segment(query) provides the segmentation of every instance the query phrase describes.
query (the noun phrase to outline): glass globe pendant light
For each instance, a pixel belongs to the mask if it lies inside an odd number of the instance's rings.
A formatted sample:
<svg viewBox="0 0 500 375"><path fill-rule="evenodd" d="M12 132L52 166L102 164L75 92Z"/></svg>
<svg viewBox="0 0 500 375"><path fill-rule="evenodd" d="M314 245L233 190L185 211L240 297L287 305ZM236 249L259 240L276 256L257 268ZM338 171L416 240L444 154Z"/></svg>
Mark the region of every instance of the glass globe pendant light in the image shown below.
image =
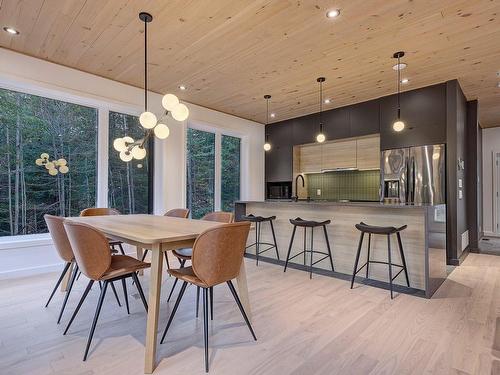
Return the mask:
<svg viewBox="0 0 500 375"><path fill-rule="evenodd" d="M401 76L401 70L405 68L407 64L401 64L400 59L406 54L402 51L394 53L393 58L397 58L398 62L394 69L397 70L397 118L393 125L393 130L397 132L403 131L405 127L405 123L401 119L400 98Z"/></svg>
<svg viewBox="0 0 500 375"><path fill-rule="evenodd" d="M271 95L265 95L264 98L266 101L266 129L267 131L267 126L269 122L269 100L271 99ZM271 145L269 142L269 135L266 131L265 140L265 142L263 146L263 147L266 152L271 150Z"/></svg>
<svg viewBox="0 0 500 375"><path fill-rule="evenodd" d="M317 143L322 143L326 140L326 136L324 135L323 128L322 114L323 98L323 88L322 86L326 79L325 77L320 77L316 79L319 84L320 102L320 110L319 115L320 119L319 128L319 134L317 134L316 139Z"/></svg>
<svg viewBox="0 0 500 375"><path fill-rule="evenodd" d="M179 101L179 99L173 94L167 94L162 97L162 105L165 110L164 114L159 118L152 112L148 111L148 56L147 47L148 25L153 19L152 15L145 12L141 12L138 17L144 24L144 110L139 117L139 123L145 129L144 137L136 141L130 137L116 138L113 142L113 147L119 154L120 160L128 162L134 159L141 160L145 158L147 153L145 146L153 135L160 139L165 139L169 136L170 132L165 120L169 113L176 121L185 121L189 115L189 110L187 106Z"/></svg>

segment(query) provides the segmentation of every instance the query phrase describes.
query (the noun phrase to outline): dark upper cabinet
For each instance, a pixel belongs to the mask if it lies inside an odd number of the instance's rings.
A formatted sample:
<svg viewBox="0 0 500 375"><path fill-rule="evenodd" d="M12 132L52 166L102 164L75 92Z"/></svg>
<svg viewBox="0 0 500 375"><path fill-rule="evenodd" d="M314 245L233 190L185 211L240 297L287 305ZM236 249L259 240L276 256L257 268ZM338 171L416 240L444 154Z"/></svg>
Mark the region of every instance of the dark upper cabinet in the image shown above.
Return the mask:
<svg viewBox="0 0 500 375"><path fill-rule="evenodd" d="M347 138L350 136L349 121L349 111L348 107L343 107L335 109L323 113L324 125L324 130L327 141L336 139ZM318 125L316 129L319 129Z"/></svg>
<svg viewBox="0 0 500 375"><path fill-rule="evenodd" d="M350 136L354 137L380 133L380 100L378 99L356 104L348 107L350 112Z"/></svg>
<svg viewBox="0 0 500 375"><path fill-rule="evenodd" d="M265 174L267 182L292 181L292 123L288 121L283 122L269 125L266 127L266 131L269 136L269 141L272 146L271 150L265 153Z"/></svg>
<svg viewBox="0 0 500 375"><path fill-rule="evenodd" d="M406 92L401 94L401 119L405 122L406 128L401 132L396 132L392 129L392 125L397 117L397 95L380 98L380 120L381 150L396 148L442 143L446 143L446 84L440 84Z"/></svg>
<svg viewBox="0 0 500 375"><path fill-rule="evenodd" d="M311 143L315 142L315 138L319 130L319 118L318 114L311 114L313 115L304 116L287 121L291 123L292 127L293 144L296 145L302 144Z"/></svg>

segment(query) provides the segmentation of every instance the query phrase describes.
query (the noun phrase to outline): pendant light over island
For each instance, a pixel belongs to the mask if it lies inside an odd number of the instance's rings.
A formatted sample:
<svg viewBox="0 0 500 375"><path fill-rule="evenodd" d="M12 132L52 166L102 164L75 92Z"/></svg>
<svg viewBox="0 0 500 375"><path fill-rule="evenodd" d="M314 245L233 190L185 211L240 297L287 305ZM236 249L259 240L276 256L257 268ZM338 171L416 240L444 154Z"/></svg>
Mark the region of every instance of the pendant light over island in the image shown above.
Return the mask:
<svg viewBox="0 0 500 375"><path fill-rule="evenodd" d="M401 81L401 70L405 69L407 65L401 62L400 59L406 54L402 51L394 53L393 58L397 58L397 64L393 66L393 69L397 71L397 118L393 125L393 130L397 132L403 131L405 127L405 123L401 119L400 95Z"/></svg>
<svg viewBox="0 0 500 375"><path fill-rule="evenodd" d="M266 128L269 123L269 100L271 99L271 95L265 95L264 98L266 101ZM263 146L263 147L266 152L271 150L271 145L269 142L269 134L267 133L267 129L266 129L265 142L265 143Z"/></svg>
<svg viewBox="0 0 500 375"><path fill-rule="evenodd" d="M316 141L319 143L323 143L326 139L326 136L324 135L323 128L322 114L323 98L323 88L322 86L326 79L325 77L320 77L316 79L319 84L319 101L320 105L319 120L320 118L319 125L319 132L316 137Z"/></svg>

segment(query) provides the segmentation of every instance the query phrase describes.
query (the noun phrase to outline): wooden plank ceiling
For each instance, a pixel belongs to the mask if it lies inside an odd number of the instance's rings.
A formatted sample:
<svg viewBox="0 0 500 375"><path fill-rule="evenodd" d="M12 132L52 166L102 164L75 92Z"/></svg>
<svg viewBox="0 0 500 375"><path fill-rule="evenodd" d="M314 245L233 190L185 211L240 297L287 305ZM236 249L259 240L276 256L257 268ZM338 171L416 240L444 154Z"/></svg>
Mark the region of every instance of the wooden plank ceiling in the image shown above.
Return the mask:
<svg viewBox="0 0 500 375"><path fill-rule="evenodd" d="M363 101L394 93L397 87L392 53L399 50L407 51L404 60L409 66L402 74L411 81L403 89L411 89L458 78L468 100L479 99L482 127L500 126L500 23L500 0L427 1L395 0L288 0L178 0L160 1L116 0L0 0L0 26L13 26L21 32L17 37L0 31L0 46L125 83L141 87L143 82L143 26L138 19L138 13L143 10L153 13L154 20L150 27L150 88L157 93L174 92L187 101L261 122L265 122L265 107L264 94L272 94L271 110L277 114L273 122L319 111L316 77L325 75L325 97L333 99L326 109ZM325 17L326 10L340 7L342 16L332 20ZM177 88L182 83L189 89L183 92Z"/></svg>

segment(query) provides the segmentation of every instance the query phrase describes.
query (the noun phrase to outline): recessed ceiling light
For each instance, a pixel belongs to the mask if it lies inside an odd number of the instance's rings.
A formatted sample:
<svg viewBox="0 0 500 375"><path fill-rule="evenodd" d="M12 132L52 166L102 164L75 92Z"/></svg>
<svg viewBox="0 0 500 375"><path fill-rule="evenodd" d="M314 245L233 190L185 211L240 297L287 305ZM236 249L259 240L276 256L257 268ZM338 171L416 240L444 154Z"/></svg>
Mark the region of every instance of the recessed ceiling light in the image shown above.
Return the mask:
<svg viewBox="0 0 500 375"><path fill-rule="evenodd" d="M184 85L180 85L179 88L179 89L183 91L187 89L188 88Z"/></svg>
<svg viewBox="0 0 500 375"><path fill-rule="evenodd" d="M333 10L329 10L326 14L326 17L329 18L335 18L339 16L340 14L340 10L338 9L331 9Z"/></svg>
<svg viewBox="0 0 500 375"><path fill-rule="evenodd" d="M275 118L276 116L276 114L275 113L271 113L270 116L271 118Z"/></svg>
<svg viewBox="0 0 500 375"><path fill-rule="evenodd" d="M409 83L409 79L407 78L403 78L401 81L402 84L408 84Z"/></svg>
<svg viewBox="0 0 500 375"><path fill-rule="evenodd" d="M399 63L401 64L396 64L392 67L394 71L400 70L404 70L407 66L407 64L405 63Z"/></svg>
<svg viewBox="0 0 500 375"><path fill-rule="evenodd" d="M500 88L500 82L498 82L497 85L498 88Z"/></svg>
<svg viewBox="0 0 500 375"><path fill-rule="evenodd" d="M4 27L3 26L3 30L8 33L12 35L18 35L19 33L19 31L18 31L12 27L6 27L8 26Z"/></svg>
<svg viewBox="0 0 500 375"><path fill-rule="evenodd" d="M325 99L324 102L326 104L330 104L331 102L331 100L329 99Z"/></svg>

